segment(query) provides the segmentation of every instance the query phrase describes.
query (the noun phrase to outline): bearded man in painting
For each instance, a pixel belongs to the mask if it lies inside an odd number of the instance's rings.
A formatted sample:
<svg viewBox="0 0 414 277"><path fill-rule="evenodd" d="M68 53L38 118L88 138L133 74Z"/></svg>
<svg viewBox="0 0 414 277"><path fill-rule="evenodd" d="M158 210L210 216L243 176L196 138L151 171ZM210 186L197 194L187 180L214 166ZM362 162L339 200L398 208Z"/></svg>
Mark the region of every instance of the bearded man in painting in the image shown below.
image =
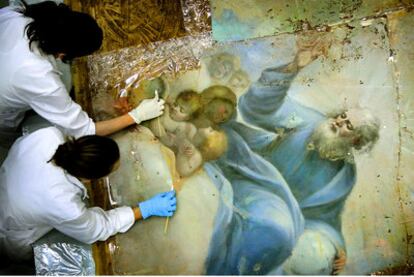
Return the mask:
<svg viewBox="0 0 414 277"><path fill-rule="evenodd" d="M346 260L344 241L341 234L341 222L340 217L345 201L356 181L356 170L353 156L358 152L370 152L379 137L379 121L370 111L359 108L348 109L327 115L299 103L289 96L288 91L292 82L299 70L323 53L326 48L326 42L322 40L310 45L302 45L299 40L297 53L294 61L288 64L265 69L258 80L252 84L247 92L239 98L238 108L243 118L247 123L261 128L254 131L250 128L239 128L238 133L249 142L250 147L274 165L281 173L299 204L306 221L305 231L295 247L301 250L296 251L286 263L285 272L291 274L329 274L342 269ZM254 145L264 133L277 133L271 143L264 145ZM317 237L323 252L311 250Z"/></svg>

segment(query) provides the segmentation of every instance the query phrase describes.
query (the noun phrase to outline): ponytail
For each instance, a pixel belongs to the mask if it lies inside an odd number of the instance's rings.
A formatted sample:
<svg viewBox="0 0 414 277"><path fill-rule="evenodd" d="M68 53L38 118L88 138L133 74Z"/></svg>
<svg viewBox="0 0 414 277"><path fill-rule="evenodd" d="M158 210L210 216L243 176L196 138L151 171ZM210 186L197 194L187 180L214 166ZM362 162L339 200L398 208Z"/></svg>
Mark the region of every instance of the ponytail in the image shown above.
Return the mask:
<svg viewBox="0 0 414 277"><path fill-rule="evenodd" d="M60 145L51 159L56 165L66 170L70 174L79 178L94 179L98 179L107 175L112 171L114 164L118 161L120 156L118 147L115 141L109 138L93 135L85 136L78 139L69 138L66 142Z"/></svg>
<svg viewBox="0 0 414 277"><path fill-rule="evenodd" d="M54 155L51 160L53 160L56 165L66 169L70 167L70 163L73 161L78 159L79 150L76 148L78 148L75 141L71 136L64 144L59 145Z"/></svg>

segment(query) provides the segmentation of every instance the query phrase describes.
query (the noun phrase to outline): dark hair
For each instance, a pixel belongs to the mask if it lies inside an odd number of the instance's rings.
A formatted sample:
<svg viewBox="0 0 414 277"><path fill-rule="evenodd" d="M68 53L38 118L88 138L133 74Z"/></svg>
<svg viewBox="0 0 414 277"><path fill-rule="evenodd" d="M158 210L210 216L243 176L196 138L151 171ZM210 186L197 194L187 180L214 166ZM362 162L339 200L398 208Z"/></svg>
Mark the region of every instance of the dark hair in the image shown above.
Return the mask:
<svg viewBox="0 0 414 277"><path fill-rule="evenodd" d="M108 175L112 170L115 163L119 160L120 156L118 145L115 141L109 138L95 135L89 135L76 139L70 138L64 143L59 146L50 161L52 161L58 166L66 170L67 172L76 177L91 179L97 179Z"/></svg>
<svg viewBox="0 0 414 277"><path fill-rule="evenodd" d="M25 17L33 18L33 21L28 24L25 29L29 40L29 47L33 42L37 42L40 49L45 53L49 55L55 55L59 53L65 54L64 61L71 60L74 58L88 55L99 49L102 43L103 35L101 29L93 18L89 15L84 13L73 11L64 4L58 4L52 1L47 1L36 4L29 5L22 1L25 8L21 11Z"/></svg>

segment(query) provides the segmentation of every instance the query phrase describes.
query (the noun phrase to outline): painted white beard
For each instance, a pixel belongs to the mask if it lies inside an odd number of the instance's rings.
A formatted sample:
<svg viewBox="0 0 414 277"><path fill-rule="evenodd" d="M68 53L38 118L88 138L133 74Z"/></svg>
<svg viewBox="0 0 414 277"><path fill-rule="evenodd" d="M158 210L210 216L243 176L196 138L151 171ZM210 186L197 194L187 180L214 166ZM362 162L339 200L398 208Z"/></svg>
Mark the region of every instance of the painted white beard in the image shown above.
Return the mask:
<svg viewBox="0 0 414 277"><path fill-rule="evenodd" d="M330 126L330 122L327 120L320 125L316 128L311 136L308 146L309 149L318 151L321 158L331 160L331 161L344 160L348 162L353 163L352 143L350 137L341 137L337 135L333 134L331 130L329 130Z"/></svg>

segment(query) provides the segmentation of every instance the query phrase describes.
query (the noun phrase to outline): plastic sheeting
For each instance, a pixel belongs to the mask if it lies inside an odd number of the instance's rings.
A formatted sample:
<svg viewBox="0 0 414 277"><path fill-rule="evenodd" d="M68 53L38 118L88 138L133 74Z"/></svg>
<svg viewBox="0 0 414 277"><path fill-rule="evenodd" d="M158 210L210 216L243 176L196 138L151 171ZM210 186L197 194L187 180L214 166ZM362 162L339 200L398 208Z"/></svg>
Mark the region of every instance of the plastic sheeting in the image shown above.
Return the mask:
<svg viewBox="0 0 414 277"><path fill-rule="evenodd" d="M208 0L181 0L185 28L188 36L176 38L165 41L161 41L144 45L140 45L98 55L93 55L88 57L89 78L89 86L91 90L91 94L93 98L102 93L111 95L112 99L116 99L127 96L128 89L132 87L138 87L142 80L155 78L163 74L169 75L174 77L179 72L183 72L194 69L200 66L199 61L203 51L212 46L211 33L211 15L210 4Z"/></svg>
<svg viewBox="0 0 414 277"><path fill-rule="evenodd" d="M37 275L95 275L95 266L92 254L92 250L90 245L79 242L56 231L52 231L34 244L34 253L36 272Z"/></svg>
<svg viewBox="0 0 414 277"><path fill-rule="evenodd" d="M92 101L95 115L97 120L102 120L115 115L113 108L113 102L121 97L126 97L130 88L137 88L142 80L155 78L164 74L168 76L176 77L178 73L198 68L200 65L200 58L205 49L211 47L212 42L210 33L203 33L196 36L189 36L171 39L164 42L158 42L147 45L127 48L100 55L95 55L88 57L89 77L89 86L91 90ZM95 109L100 106L104 109L106 115L102 116L102 112ZM98 103L106 103L102 106Z"/></svg>
<svg viewBox="0 0 414 277"><path fill-rule="evenodd" d="M208 0L181 0L182 11L183 10L184 25L186 32L190 35L195 35L200 33L207 32L211 31L211 13L210 4Z"/></svg>

